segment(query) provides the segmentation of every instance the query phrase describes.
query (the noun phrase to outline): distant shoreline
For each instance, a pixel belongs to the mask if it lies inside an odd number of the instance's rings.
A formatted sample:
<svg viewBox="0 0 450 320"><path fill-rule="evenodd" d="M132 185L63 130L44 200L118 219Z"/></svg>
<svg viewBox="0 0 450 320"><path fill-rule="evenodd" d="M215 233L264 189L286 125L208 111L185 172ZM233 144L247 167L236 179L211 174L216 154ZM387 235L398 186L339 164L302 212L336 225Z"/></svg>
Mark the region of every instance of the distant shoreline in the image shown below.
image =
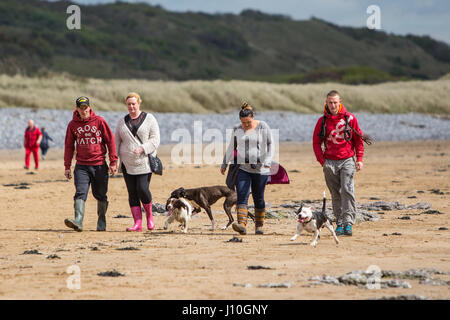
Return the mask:
<svg viewBox="0 0 450 320"><path fill-rule="evenodd" d="M363 131L368 134L376 141L448 140L450 140L450 118L446 116L427 115L415 113L399 114L375 114L354 112ZM159 123L161 140L161 145L184 143L211 143L210 136L222 143L229 137L232 128L240 122L237 112L224 114L156 113L152 113ZM14 150L22 148L24 131L26 127L28 119L33 119L38 127L46 127L47 131L54 141L50 143L50 148L63 147L67 125L72 118L73 110L35 110L28 108L2 108L0 112L0 149ZM270 111L268 112L257 112L255 118L267 122L273 131L274 138L282 142L311 142L314 128L321 114L301 114L293 112L279 111ZM107 111L95 110L96 113L104 118L114 132L117 121L128 113L124 111Z"/></svg>

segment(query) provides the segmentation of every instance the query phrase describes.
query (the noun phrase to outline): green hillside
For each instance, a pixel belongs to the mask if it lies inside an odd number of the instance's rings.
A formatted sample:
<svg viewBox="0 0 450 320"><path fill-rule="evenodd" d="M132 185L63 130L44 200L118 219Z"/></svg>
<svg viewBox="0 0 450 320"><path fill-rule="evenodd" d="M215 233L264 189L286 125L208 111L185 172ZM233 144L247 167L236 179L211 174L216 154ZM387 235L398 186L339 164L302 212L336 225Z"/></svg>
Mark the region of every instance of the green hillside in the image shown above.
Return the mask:
<svg viewBox="0 0 450 320"><path fill-rule="evenodd" d="M145 4L116 3L101 5L81 6L81 30L70 30L66 29L67 9L71 2L48 2L36 0L1 0L0 5L0 73L12 75L17 73L32 76L50 71L58 73L65 72L82 77L123 79L134 78L173 80L202 79L237 79L295 83L334 81L346 83L375 83L409 78L422 79L435 79L450 72L450 47L429 37L399 36L361 28L342 27L314 18L304 21L297 21L284 16L265 14L257 11L247 10L238 15L228 14L176 13Z"/></svg>

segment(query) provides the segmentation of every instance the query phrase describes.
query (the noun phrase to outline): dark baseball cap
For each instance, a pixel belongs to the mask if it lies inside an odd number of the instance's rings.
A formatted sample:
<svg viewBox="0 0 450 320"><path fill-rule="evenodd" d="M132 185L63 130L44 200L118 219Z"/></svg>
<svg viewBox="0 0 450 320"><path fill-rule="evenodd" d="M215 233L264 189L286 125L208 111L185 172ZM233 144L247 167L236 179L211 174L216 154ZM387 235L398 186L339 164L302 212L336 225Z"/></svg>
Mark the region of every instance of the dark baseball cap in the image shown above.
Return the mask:
<svg viewBox="0 0 450 320"><path fill-rule="evenodd" d="M90 103L88 98L83 96L78 98L77 97L76 104L77 107L81 107L83 105L90 106Z"/></svg>

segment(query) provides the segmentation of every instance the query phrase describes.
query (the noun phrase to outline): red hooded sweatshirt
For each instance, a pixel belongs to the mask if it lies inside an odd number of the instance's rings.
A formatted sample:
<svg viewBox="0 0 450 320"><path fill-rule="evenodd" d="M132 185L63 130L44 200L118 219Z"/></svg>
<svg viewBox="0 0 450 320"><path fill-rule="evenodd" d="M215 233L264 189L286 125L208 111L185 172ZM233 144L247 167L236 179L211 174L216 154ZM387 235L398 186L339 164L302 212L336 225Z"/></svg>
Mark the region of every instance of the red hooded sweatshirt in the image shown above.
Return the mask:
<svg viewBox="0 0 450 320"><path fill-rule="evenodd" d="M28 127L26 128L24 136L25 138L25 148L28 149L38 148L39 146L36 144L38 139L42 134L38 127L34 125L33 129L31 129Z"/></svg>
<svg viewBox="0 0 450 320"><path fill-rule="evenodd" d="M102 117L98 116L91 109L90 118L83 120L75 109L73 115L73 119L69 122L66 133L65 141L64 164L66 170L70 169L75 148L74 144L76 141L76 160L77 164L86 165L102 165L105 161L107 150L109 154L110 165L116 164L118 158L116 152L115 138L110 128L106 122Z"/></svg>
<svg viewBox="0 0 450 320"><path fill-rule="evenodd" d="M347 112L345 107L342 105L337 115L332 115L325 107L324 116L319 119L315 127L313 138L313 148L318 162L323 166L325 162L325 159L336 160L342 160L352 157L356 154L356 161L361 163L363 159L364 149L363 140L351 130L350 126L354 128L358 133L362 135L362 132L358 124L356 117L351 113ZM325 117L326 127L326 137L324 142L319 136L322 125L323 117ZM347 116L349 125L348 130L350 137L349 141L344 140L345 122L345 116ZM325 149L323 152L321 145L323 141L325 145Z"/></svg>

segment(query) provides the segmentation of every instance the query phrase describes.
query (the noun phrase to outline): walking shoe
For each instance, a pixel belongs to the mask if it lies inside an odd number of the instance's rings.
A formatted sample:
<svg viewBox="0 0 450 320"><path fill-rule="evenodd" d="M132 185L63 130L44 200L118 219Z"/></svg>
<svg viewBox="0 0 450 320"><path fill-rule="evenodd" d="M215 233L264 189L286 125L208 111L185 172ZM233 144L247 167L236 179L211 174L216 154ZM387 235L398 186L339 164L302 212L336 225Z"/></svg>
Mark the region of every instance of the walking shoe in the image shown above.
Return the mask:
<svg viewBox="0 0 450 320"><path fill-rule="evenodd" d="M345 225L344 231L344 235L351 236L352 236L352 225L350 224L346 224L348 225Z"/></svg>
<svg viewBox="0 0 450 320"><path fill-rule="evenodd" d="M335 231L336 235L339 236L344 235L344 230L343 225L337 225L337 227Z"/></svg>

